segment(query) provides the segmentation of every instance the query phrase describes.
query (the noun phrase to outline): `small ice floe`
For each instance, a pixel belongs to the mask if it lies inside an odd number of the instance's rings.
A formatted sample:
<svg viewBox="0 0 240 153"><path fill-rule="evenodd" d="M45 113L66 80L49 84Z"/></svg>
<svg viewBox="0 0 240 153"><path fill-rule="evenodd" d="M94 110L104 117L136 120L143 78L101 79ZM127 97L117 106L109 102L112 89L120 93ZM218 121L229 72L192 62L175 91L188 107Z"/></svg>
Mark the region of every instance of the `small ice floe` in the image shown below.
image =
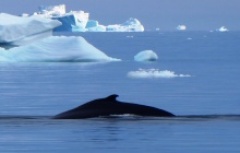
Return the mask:
<svg viewBox="0 0 240 153"><path fill-rule="evenodd" d="M139 62L148 61L156 61L158 58L158 56L154 51L150 50L144 50L140 52L134 56L134 60Z"/></svg>
<svg viewBox="0 0 240 153"><path fill-rule="evenodd" d="M134 38L134 36L133 35L130 35L126 36L126 38Z"/></svg>
<svg viewBox="0 0 240 153"><path fill-rule="evenodd" d="M181 77L179 78L187 77L191 77L191 75L187 74L176 74L175 72L167 70L160 71L160 70L152 68L153 69L139 69L136 71L132 71L128 72L127 76L131 78L172 78Z"/></svg>
<svg viewBox="0 0 240 153"><path fill-rule="evenodd" d="M178 25L176 28L176 30L180 31L184 31L187 30L187 26L185 25Z"/></svg>
<svg viewBox="0 0 240 153"><path fill-rule="evenodd" d="M217 28L217 31L222 32L228 32L229 31L225 26L221 26L218 30Z"/></svg>

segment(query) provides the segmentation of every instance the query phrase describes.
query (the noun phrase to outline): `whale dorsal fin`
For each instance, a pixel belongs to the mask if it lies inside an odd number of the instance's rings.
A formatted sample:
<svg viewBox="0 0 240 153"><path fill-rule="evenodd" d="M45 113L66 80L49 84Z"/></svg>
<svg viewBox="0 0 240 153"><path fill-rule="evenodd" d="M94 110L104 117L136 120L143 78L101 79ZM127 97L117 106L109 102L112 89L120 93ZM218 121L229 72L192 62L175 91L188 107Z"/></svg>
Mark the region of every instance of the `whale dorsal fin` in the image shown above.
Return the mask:
<svg viewBox="0 0 240 153"><path fill-rule="evenodd" d="M104 99L111 101L112 103L112 101L116 101L116 98L120 95L115 94L111 94L113 95L110 95Z"/></svg>

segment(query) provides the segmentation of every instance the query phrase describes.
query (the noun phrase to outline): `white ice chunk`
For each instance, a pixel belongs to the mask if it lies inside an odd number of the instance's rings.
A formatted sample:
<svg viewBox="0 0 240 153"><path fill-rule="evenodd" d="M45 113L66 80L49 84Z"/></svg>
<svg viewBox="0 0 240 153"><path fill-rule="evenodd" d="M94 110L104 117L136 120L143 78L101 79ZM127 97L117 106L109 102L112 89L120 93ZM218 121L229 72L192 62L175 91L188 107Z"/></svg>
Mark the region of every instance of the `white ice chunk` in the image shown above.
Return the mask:
<svg viewBox="0 0 240 153"><path fill-rule="evenodd" d="M218 30L217 28L217 31L222 32L228 32L229 31L225 26L221 26Z"/></svg>
<svg viewBox="0 0 240 153"><path fill-rule="evenodd" d="M140 69L136 71L132 71L128 72L127 76L131 78L168 78L185 77L191 77L191 75L185 74L175 74L175 72L167 70L159 71L161 70L155 69Z"/></svg>
<svg viewBox="0 0 240 153"><path fill-rule="evenodd" d="M135 61L156 61L158 58L158 56L154 51L150 50L146 50L142 51L135 55L134 58Z"/></svg>
<svg viewBox="0 0 240 153"><path fill-rule="evenodd" d="M180 31L185 31L187 28L187 26L185 25L179 25L175 28Z"/></svg>
<svg viewBox="0 0 240 153"><path fill-rule="evenodd" d="M0 13L0 43L16 45L21 45L32 41L38 39L51 35L53 29L58 26L61 25L61 22L54 20L49 19L40 17L39 16L23 17L8 14L4 13Z"/></svg>
<svg viewBox="0 0 240 153"><path fill-rule="evenodd" d="M108 56L103 52L96 48L85 40L83 37L77 37L73 36L69 37L63 36L50 36L52 37L45 38L27 45L18 47L12 48L8 50L2 49L0 49L0 62L5 62L3 61L10 62L30 62L34 61L40 62L45 61L58 62L58 61L65 62L63 61L72 62L92 62L90 61L99 62L116 61L120 61L119 59L113 58Z"/></svg>

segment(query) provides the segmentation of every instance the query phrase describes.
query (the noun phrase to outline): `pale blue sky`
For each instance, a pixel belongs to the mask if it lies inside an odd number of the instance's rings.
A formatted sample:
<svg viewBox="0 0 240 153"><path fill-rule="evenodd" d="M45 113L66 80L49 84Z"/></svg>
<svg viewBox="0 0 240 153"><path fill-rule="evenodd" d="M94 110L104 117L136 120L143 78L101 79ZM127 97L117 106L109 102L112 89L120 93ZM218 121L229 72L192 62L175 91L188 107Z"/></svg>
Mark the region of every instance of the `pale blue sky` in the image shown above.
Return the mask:
<svg viewBox="0 0 240 153"><path fill-rule="evenodd" d="M162 30L175 30L175 27L179 24L186 24L189 30L214 30L219 27L224 25L231 30L240 30L240 0L0 0L0 12L10 13L12 14L31 13L38 10L38 6L43 5L67 4L67 10L82 10L86 11L90 13L90 18L98 20L102 24L106 25L108 24L121 23L125 21L130 17L135 17L139 19L145 27L146 30L154 30L157 26Z"/></svg>

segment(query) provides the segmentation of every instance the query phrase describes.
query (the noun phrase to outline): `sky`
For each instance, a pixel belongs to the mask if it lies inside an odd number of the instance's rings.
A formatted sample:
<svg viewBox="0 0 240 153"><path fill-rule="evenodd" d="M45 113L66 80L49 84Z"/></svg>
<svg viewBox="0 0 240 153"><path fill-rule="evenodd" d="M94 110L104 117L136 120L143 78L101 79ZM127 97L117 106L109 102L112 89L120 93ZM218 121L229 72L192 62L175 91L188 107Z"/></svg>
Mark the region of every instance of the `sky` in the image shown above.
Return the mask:
<svg viewBox="0 0 240 153"><path fill-rule="evenodd" d="M171 31L176 29L177 25L182 24L186 25L188 30L208 30L206 31L214 30L222 26L226 26L231 31L240 30L240 0L0 0L0 12L14 14L18 15L24 13L32 13L38 10L39 5L49 6L48 5L66 4L67 8L67 11L74 10L82 10L90 13L90 19L98 20L100 24L104 25L122 23L131 17L137 18L144 26L146 31L154 30L158 28L163 31Z"/></svg>

